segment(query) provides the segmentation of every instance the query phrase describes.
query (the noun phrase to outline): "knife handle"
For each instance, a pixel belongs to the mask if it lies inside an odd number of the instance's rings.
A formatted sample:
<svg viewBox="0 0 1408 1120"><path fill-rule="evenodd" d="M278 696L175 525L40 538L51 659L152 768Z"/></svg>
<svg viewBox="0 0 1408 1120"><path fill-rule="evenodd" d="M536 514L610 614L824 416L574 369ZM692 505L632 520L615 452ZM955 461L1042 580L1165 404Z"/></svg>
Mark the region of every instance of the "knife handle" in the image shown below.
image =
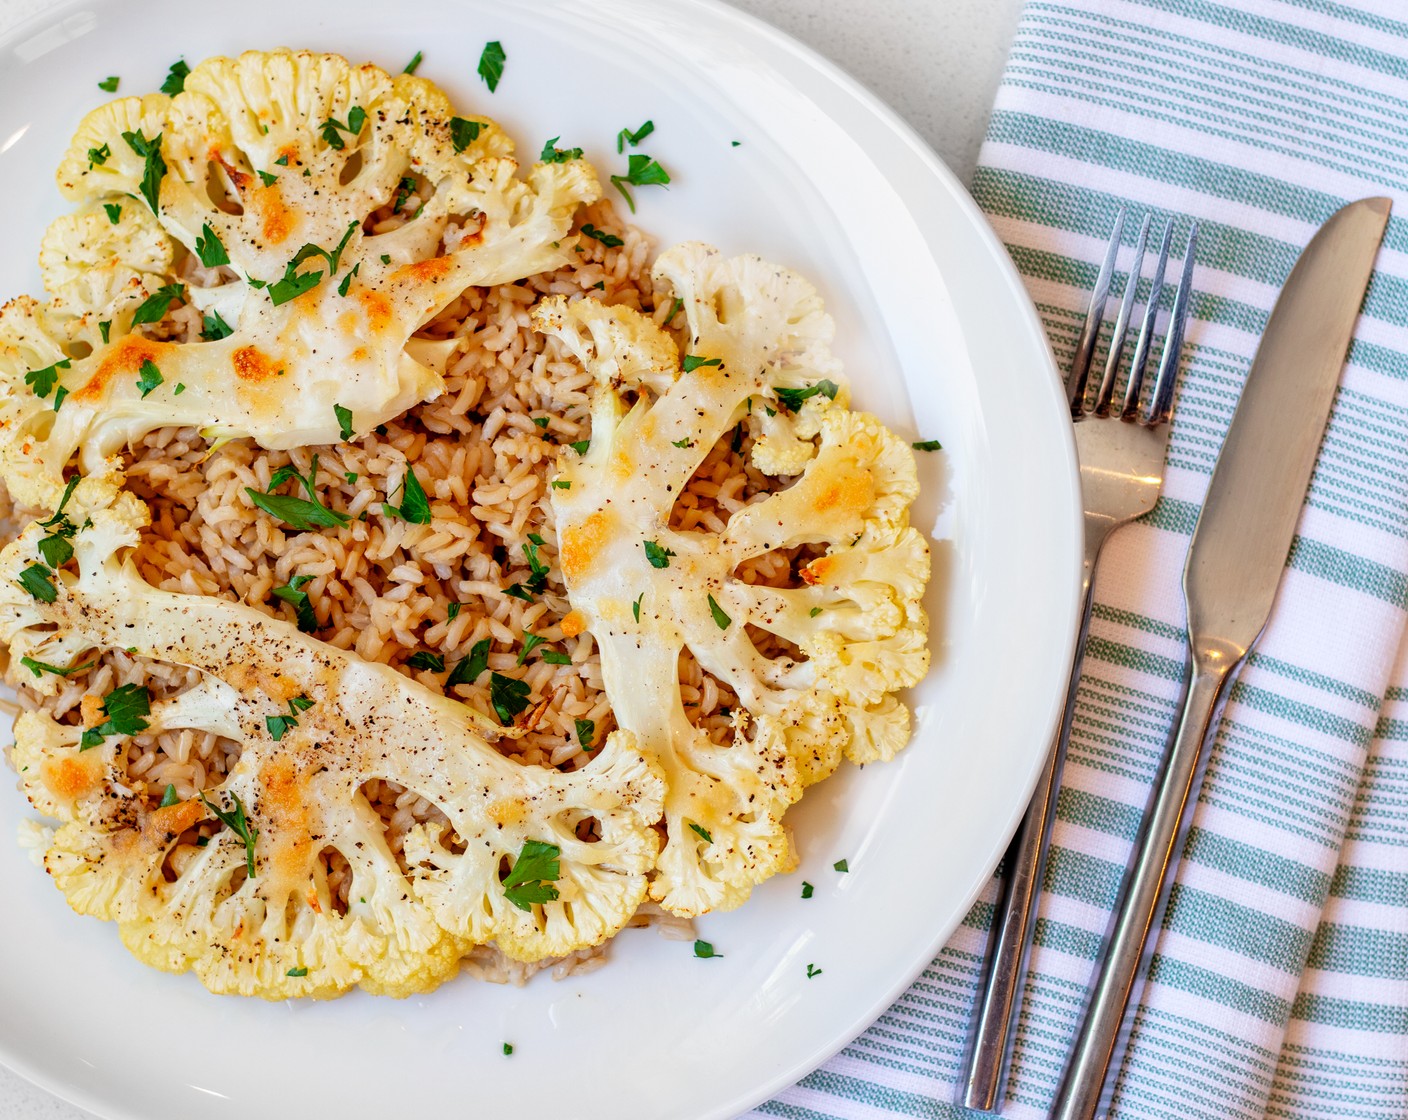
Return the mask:
<svg viewBox="0 0 1408 1120"><path fill-rule="evenodd" d="M1131 866L1124 879L1084 1019L1050 1113L1051 1120L1093 1120L1107 1112L1116 1079L1108 1075L1128 1040L1130 1020L1127 1009L1138 1006L1136 987L1143 981L1172 885L1171 867L1182 848L1205 762L1208 734L1222 689L1246 651L1227 649L1210 656L1195 656L1185 674L1185 701L1172 743L1156 780L1151 801L1136 839Z"/></svg>

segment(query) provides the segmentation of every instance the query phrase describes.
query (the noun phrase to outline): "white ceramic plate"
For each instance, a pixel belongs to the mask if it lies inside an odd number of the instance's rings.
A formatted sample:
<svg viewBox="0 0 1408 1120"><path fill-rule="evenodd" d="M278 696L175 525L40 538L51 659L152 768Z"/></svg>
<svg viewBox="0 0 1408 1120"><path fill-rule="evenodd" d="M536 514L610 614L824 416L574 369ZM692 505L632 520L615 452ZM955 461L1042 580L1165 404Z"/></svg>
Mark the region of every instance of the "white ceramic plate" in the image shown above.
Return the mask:
<svg viewBox="0 0 1408 1120"><path fill-rule="evenodd" d="M460 980L405 1002L354 995L326 1004L268 1004L208 996L194 979L154 973L126 955L112 927L79 917L14 847L14 822L27 808L11 788L0 792L0 1061L100 1116L133 1120L235 1117L521 1115L653 1120L732 1116L794 1082L857 1034L901 992L958 923L1016 824L1055 720L1076 620L1079 497L1070 429L1039 323L1004 252L961 187L902 122L837 70L777 32L708 0L534 0L533 4L423 0L407 8L377 0L318 5L256 0L218 9L181 0L101 0L61 5L0 44L0 191L6 215L0 294L39 290L34 260L41 228L62 210L52 173L81 114L104 99L96 81L117 72L123 93L155 89L172 60L284 45L335 51L395 70L423 49L422 74L501 122L530 155L551 135L583 147L604 173L625 168L613 145L617 130L653 118L657 129L644 147L675 175L671 189L640 189L638 221L664 243L691 237L791 264L818 283L833 315L856 401L911 438L941 438L946 453L920 456L924 490L914 520L935 538L934 671L913 694L916 739L896 763L844 772L811 792L792 816L803 863L797 874L772 880L741 910L699 922L723 959L695 960L689 946L638 930L622 935L605 969L556 984L543 975L521 991ZM473 73L482 44L502 40L508 63L493 96Z"/></svg>

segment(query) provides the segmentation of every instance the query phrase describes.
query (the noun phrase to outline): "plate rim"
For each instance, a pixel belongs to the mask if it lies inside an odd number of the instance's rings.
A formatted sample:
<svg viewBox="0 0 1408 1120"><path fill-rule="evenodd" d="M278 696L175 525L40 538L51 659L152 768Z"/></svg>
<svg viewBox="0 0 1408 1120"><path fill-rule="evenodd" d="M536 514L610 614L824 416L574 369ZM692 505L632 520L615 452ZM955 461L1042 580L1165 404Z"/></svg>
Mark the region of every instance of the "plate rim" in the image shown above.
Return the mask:
<svg viewBox="0 0 1408 1120"><path fill-rule="evenodd" d="M904 143L957 206L995 264L1026 335L1040 353L1048 392L1058 416L1065 410L1058 367L1043 322L1013 260L966 186L915 128L877 94L821 52L760 17L722 0L653 0L680 9L695 9L741 26L754 36L787 52L846 95ZM860 1017L853 1020L824 1051L814 1051L751 1090L700 1114L701 1120L724 1120L765 1102L824 1064L868 1029L910 987L952 935L987 884L1022 816L1037 780L1044 753L1033 753L1021 798L998 833L1002 838L982 862L973 862L972 885L964 902L930 939L927 952L888 989L877 994ZM90 1095L79 1085L53 1077L0 1047L0 1065L60 1100L109 1120L144 1120L126 1105ZM1073 527L1071 552L1065 558L1069 571L1068 613L1074 618L1079 597L1084 514L1079 502L1079 470L1072 428L1064 424L1059 438L1064 450L1062 472L1076 499L1067 512ZM0 52L85 10L121 8L127 0L61 0L0 32ZM1063 686L1046 700L1046 740L1055 730L1066 694ZM1077 641L1073 625L1061 661L1068 669ZM806 96L788 75L780 78ZM1029 372L1035 391L1038 372Z"/></svg>

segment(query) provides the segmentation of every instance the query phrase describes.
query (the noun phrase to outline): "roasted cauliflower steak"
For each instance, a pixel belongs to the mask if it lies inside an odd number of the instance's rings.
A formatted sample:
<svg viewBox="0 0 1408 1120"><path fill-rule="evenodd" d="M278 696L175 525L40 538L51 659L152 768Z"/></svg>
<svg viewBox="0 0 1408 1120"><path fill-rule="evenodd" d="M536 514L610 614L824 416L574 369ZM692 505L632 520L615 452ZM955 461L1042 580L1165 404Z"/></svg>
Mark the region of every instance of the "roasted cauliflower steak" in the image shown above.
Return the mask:
<svg viewBox="0 0 1408 1120"><path fill-rule="evenodd" d="M928 668L927 619L920 602L929 573L928 544L907 518L918 487L912 451L873 417L850 410L829 345L833 328L814 289L797 275L755 257L724 258L707 246L686 243L662 254L653 269L656 287L679 298L688 321L688 354L642 313L589 300L546 299L533 318L594 374L591 441L583 455L564 451L551 495L559 541L559 558L572 606L582 613L600 649L604 682L617 722L665 772L667 841L651 879L651 897L673 913L691 915L738 906L758 882L795 864L782 816L807 785L831 774L844 754L858 763L891 757L909 738L909 713L894 693L918 681ZM718 441L735 429L752 435L751 462L765 473L796 476L790 485L736 511L720 534L669 527L676 498ZM679 657L683 648L738 696L732 743L717 745L687 718L679 690ZM801 572L803 586L785 588L746 583L735 570L751 558L801 545L826 546ZM763 656L746 630L752 625L800 649L801 658Z"/></svg>
<svg viewBox="0 0 1408 1120"><path fill-rule="evenodd" d="M14 756L24 792L37 810L62 822L47 846L43 863L76 911L116 922L127 947L147 964L171 971L193 970L212 991L270 997L337 995L353 986L399 996L431 989L452 974L468 948L491 941L508 956L529 962L599 944L624 927L647 895L647 874L655 863L664 785L656 767L636 749L630 731L615 730L586 766L569 773L514 762L489 745L490 720L381 664L366 662L239 603L157 590L142 580L128 558L147 519L146 507L107 475L78 482L61 510L74 554L37 584L23 573L40 563L39 543L54 525L33 524L0 553L0 636L15 657L64 663L87 652L119 647L143 658L199 670L199 685L141 706L146 730L189 728L212 732L241 744L238 762L218 785L156 807L124 778L125 736L107 723L62 724L38 710L17 720ZM360 790L373 778L399 782L439 807L449 825L415 827L406 839L406 871L387 846L382 821ZM353 877L345 914L334 906L320 854L330 847L347 859ZM203 848L179 840L192 826L218 818L224 826ZM532 852L539 867L525 885L513 868ZM578 834L588 817L594 824L590 842Z"/></svg>
<svg viewBox="0 0 1408 1120"><path fill-rule="evenodd" d="M442 392L447 346L410 337L466 288L512 282L557 267L570 257L575 210L600 195L596 176L583 159L537 164L519 179L508 137L489 119L456 116L446 96L427 80L346 63L340 56L282 50L208 59L190 71L181 94L121 98L95 109L81 122L58 172L59 189L80 208L55 222L44 241L40 268L52 302L20 298L0 310L0 469L12 493L24 503L51 510L63 487L62 471L75 450L88 474L125 444L160 426L195 425L212 438L249 436L268 449L335 441L346 427L359 434ZM179 300L201 314L201 340L181 343L154 336L145 325ZM218 284L183 284L174 268L193 257ZM401 214L372 226L370 217L390 204Z"/></svg>

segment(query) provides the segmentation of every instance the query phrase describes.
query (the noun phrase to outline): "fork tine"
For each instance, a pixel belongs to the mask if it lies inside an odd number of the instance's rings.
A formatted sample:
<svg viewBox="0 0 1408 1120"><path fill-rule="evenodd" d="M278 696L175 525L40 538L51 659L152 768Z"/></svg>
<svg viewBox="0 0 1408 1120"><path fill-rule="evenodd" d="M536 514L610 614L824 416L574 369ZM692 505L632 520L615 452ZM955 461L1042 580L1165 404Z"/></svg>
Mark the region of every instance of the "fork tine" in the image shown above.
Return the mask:
<svg viewBox="0 0 1408 1120"><path fill-rule="evenodd" d="M1168 420L1171 416L1177 369L1188 317L1195 257L1198 226L1196 220L1190 226L1182 271L1173 306L1147 422L1153 424Z"/></svg>
<svg viewBox="0 0 1408 1120"><path fill-rule="evenodd" d="M1116 377L1127 339L1131 316L1137 290L1142 274L1143 264L1152 216L1146 212L1140 228L1133 257L1108 348L1104 372L1096 398L1095 415L1102 417L1108 416Z"/></svg>
<svg viewBox="0 0 1408 1120"><path fill-rule="evenodd" d="M1121 242L1126 210L1123 206L1117 212L1108 247L1091 294L1090 303L1066 384L1069 405L1073 417L1080 417L1084 410L1084 399L1093 352L1100 325L1104 317L1114 265Z"/></svg>
<svg viewBox="0 0 1408 1120"><path fill-rule="evenodd" d="M1152 346L1152 339L1161 300L1174 223L1170 220L1165 226L1161 240L1159 253L1151 282L1145 313L1137 339L1131 364L1121 416L1124 421L1131 421L1137 418L1142 387Z"/></svg>

